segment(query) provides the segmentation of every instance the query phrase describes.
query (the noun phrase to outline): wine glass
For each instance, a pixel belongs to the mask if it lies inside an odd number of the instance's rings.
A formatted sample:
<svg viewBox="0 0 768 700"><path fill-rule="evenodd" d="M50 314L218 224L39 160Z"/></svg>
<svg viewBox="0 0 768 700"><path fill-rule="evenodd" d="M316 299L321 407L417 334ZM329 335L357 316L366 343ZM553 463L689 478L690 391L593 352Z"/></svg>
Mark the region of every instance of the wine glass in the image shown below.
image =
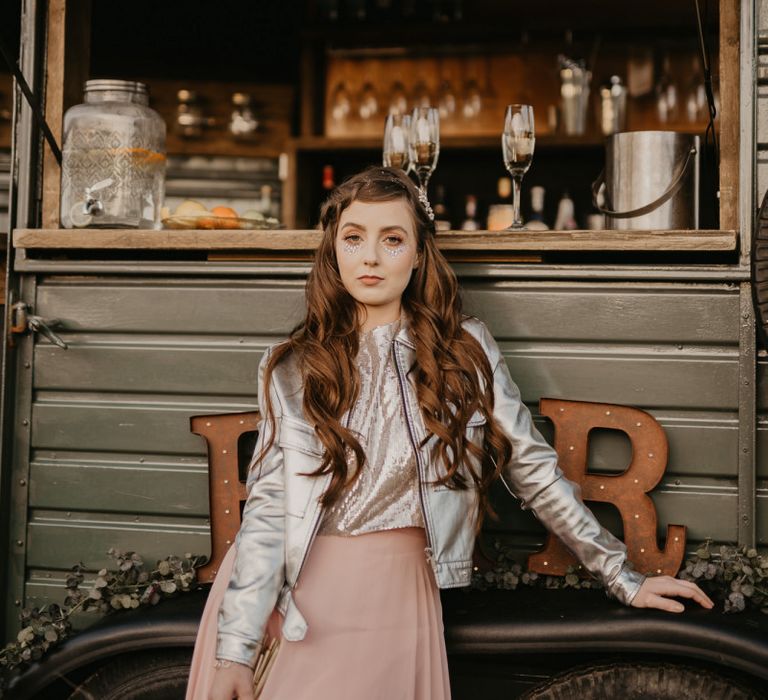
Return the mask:
<svg viewBox="0 0 768 700"><path fill-rule="evenodd" d="M464 86L463 105L462 114L467 119L472 119L478 116L482 108L482 97L479 85L473 77L467 81Z"/></svg>
<svg viewBox="0 0 768 700"><path fill-rule="evenodd" d="M386 118L385 124L383 148L383 165L389 167L398 167L408 172L410 166L409 147L409 137L411 122L411 115L395 114L389 114Z"/></svg>
<svg viewBox="0 0 768 700"><path fill-rule="evenodd" d="M431 103L431 100L428 87L424 79L420 78L414 87L413 92L413 104L417 107L429 107Z"/></svg>
<svg viewBox="0 0 768 700"><path fill-rule="evenodd" d="M519 104L511 104L506 107L504 130L502 136L502 146L504 162L506 168L512 177L514 187L513 210L513 224L506 230L526 230L520 215L520 191L523 177L531 165L535 144L533 107L529 105Z"/></svg>
<svg viewBox="0 0 768 700"><path fill-rule="evenodd" d="M451 119L456 111L456 99L451 82L447 77L442 82L439 88L438 99L438 109L442 119Z"/></svg>
<svg viewBox="0 0 768 700"><path fill-rule="evenodd" d="M407 98L405 88L402 82L398 78L392 85L390 90L389 107L389 114L405 114L407 110Z"/></svg>
<svg viewBox="0 0 768 700"><path fill-rule="evenodd" d="M337 122L344 122L351 111L351 98L344 82L339 82L334 89L331 101L332 102L331 113L333 120Z"/></svg>
<svg viewBox="0 0 768 700"><path fill-rule="evenodd" d="M371 82L366 82L361 89L359 100L358 114L363 121L371 118L378 112L378 99L376 91Z"/></svg>
<svg viewBox="0 0 768 700"><path fill-rule="evenodd" d="M409 143L409 150L411 165L417 175L422 200L428 212L432 212L427 197L427 187L429 179L437 164L439 153L439 112L437 108L429 107L416 107L412 113Z"/></svg>

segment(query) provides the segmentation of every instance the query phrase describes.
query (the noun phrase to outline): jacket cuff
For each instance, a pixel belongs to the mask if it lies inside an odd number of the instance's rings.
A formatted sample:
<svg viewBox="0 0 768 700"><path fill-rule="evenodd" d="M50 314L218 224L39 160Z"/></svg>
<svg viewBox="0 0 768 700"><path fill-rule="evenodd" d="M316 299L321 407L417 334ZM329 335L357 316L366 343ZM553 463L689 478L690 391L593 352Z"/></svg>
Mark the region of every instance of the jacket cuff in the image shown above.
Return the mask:
<svg viewBox="0 0 768 700"><path fill-rule="evenodd" d="M647 577L631 568L626 562L622 567L619 574L606 590L607 595L617 600L625 605L630 605L632 601Z"/></svg>
<svg viewBox="0 0 768 700"><path fill-rule="evenodd" d="M261 648L261 642L248 639L229 634L219 634L217 637L216 658L236 662L254 668Z"/></svg>

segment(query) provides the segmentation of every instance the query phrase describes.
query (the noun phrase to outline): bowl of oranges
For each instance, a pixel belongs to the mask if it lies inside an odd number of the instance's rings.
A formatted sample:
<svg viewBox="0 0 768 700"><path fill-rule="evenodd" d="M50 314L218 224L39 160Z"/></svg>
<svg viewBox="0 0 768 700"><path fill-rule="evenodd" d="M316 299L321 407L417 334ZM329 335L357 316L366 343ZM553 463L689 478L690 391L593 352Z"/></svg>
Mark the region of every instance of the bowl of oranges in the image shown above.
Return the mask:
<svg viewBox="0 0 768 700"><path fill-rule="evenodd" d="M257 210L253 209L245 211L241 217L237 211L230 207L224 206L215 206L209 210L201 203L195 200L184 200L172 213L165 209L161 221L165 229L215 229L219 230L226 229L257 230L282 228L281 223L274 217L266 216Z"/></svg>

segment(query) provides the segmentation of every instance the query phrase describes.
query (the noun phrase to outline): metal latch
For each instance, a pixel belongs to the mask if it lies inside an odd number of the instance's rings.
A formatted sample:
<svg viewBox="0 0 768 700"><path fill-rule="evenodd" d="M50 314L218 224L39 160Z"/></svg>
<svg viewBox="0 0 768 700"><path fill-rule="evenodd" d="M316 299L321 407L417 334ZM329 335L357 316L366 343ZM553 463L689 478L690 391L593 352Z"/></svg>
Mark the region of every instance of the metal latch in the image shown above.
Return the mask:
<svg viewBox="0 0 768 700"><path fill-rule="evenodd" d="M67 345L51 328L61 324L60 319L45 319L40 316L29 313L29 307L25 301L19 301L11 305L10 326L10 330L9 337L12 343L13 333L23 333L28 330L41 333L50 341L63 349L68 349Z"/></svg>

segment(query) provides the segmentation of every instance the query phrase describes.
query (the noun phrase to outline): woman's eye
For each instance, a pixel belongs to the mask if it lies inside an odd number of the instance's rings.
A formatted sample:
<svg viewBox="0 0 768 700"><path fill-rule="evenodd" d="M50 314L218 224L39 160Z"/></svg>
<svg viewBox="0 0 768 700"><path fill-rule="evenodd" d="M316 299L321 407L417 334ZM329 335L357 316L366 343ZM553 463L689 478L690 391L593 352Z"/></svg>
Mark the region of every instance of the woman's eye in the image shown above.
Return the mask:
<svg viewBox="0 0 768 700"><path fill-rule="evenodd" d="M353 242L351 243L357 242L360 240L360 236L357 234L351 234L347 236L343 239L346 241Z"/></svg>
<svg viewBox="0 0 768 700"><path fill-rule="evenodd" d="M388 236L385 240L389 241L391 246L392 245L399 245L402 241L401 237L395 236Z"/></svg>

